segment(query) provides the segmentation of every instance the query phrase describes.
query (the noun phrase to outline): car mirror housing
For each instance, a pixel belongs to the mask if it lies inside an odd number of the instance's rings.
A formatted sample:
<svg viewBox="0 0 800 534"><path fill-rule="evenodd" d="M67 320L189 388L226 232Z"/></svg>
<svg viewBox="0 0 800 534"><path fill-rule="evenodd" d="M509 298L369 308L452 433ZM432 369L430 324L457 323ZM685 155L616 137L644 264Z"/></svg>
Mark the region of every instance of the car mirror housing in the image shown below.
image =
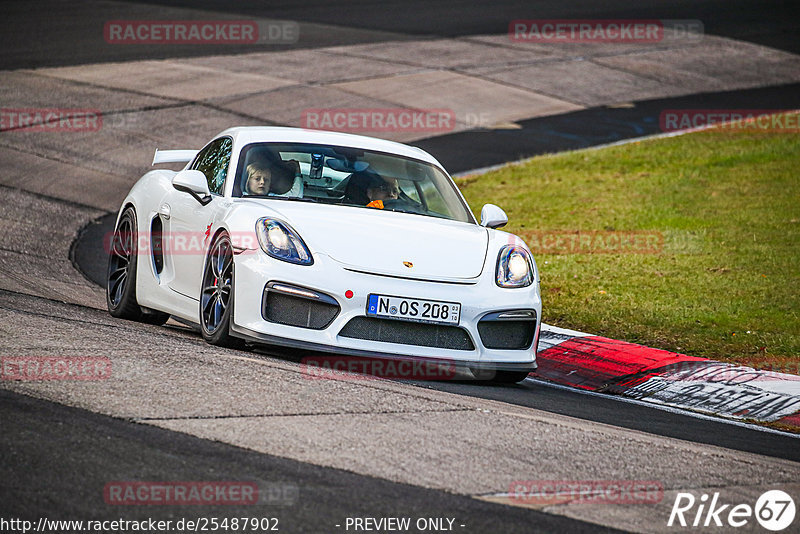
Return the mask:
<svg viewBox="0 0 800 534"><path fill-rule="evenodd" d="M205 175L200 170L184 170L177 173L174 177L172 181L173 186L177 189L187 189L199 195L209 195L210 193Z"/></svg>
<svg viewBox="0 0 800 534"><path fill-rule="evenodd" d="M173 177L172 184L175 189L191 194L196 199L202 204L205 205L210 201L211 197L205 175L201 171L195 170L184 170L179 172Z"/></svg>
<svg viewBox="0 0 800 534"><path fill-rule="evenodd" d="M505 226L508 222L508 218L505 212L499 207L493 204L485 204L481 211L481 221L479 225L490 228L499 228Z"/></svg>

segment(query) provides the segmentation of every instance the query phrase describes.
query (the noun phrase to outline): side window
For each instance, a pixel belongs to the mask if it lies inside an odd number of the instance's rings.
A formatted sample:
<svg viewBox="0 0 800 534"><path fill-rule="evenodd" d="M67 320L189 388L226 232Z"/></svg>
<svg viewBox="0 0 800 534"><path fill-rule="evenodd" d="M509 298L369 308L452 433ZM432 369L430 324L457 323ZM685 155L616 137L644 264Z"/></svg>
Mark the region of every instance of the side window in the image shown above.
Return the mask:
<svg viewBox="0 0 800 534"><path fill-rule="evenodd" d="M224 184L230 160L232 147L232 139L227 137L215 140L199 153L191 169L200 170L206 177L210 191L215 194L222 194Z"/></svg>

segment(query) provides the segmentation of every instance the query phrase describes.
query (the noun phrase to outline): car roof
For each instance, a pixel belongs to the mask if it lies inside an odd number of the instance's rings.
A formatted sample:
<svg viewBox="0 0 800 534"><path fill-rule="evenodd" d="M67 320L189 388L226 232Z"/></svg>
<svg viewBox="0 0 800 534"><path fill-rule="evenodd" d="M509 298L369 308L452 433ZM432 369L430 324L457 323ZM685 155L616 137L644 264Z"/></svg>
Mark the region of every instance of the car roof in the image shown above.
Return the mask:
<svg viewBox="0 0 800 534"><path fill-rule="evenodd" d="M404 144L377 138L337 132L285 127L235 127L227 129L219 134L214 138L226 135L233 137L241 146L257 142L267 142L310 143L351 147L395 154L424 161L442 167L436 159L422 149Z"/></svg>

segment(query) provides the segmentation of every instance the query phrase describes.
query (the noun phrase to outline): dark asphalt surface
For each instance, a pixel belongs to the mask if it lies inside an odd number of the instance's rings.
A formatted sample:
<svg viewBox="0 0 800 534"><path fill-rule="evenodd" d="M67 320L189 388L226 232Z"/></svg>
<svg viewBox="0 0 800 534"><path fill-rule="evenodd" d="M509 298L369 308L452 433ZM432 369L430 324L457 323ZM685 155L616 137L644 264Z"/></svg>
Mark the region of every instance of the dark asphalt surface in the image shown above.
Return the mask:
<svg viewBox="0 0 800 534"><path fill-rule="evenodd" d="M754 42L781 49L799 51L800 44L796 39L800 25L795 6L790 2L775 0L662 0L656 1L616 0L601 2L594 0L500 0L488 2L478 2L467 0L451 0L444 2L431 2L423 0L400 1L396 0L368 3L358 0L330 3L311 0L292 2L241 0L235 6L236 12L248 15L345 26L422 36L454 37L481 34L501 34L506 32L510 21L521 19L700 19L704 24L706 33ZM151 4L170 6L180 5L218 12L230 12L231 6L227 0L195 0L156 1Z"/></svg>
<svg viewBox="0 0 800 534"><path fill-rule="evenodd" d="M164 520L248 517L279 518L279 532L344 532L346 517L411 517L413 523L418 518L455 518L456 532L481 534L491 532L612 532L599 526L524 508L507 506L350 473L271 456L146 425L142 425L0 390L0 517L37 521L41 516L53 520L140 520L150 518ZM258 486L261 502L252 505L182 506L153 505L127 506L106 504L102 490L107 483L124 481L182 482L187 481L255 482Z"/></svg>
<svg viewBox="0 0 800 534"><path fill-rule="evenodd" d="M800 19L794 2L779 0L670 0L644 2L633 0L615 0L604 2L593 0L499 0L495 2L477 2L469 0L428 1L424 0L365 2L358 0L327 2L308 0L281 2L270 0L198 0L138 2L83 2L4 0L0 20L0 69L31 68L141 59L153 59L317 47L385 41L391 31L394 39L506 33L510 21L517 19L696 19L702 21L706 33L748 41L792 52L800 52ZM105 42L102 30L109 20L170 20L236 18L240 16L334 25L346 29L338 32L319 30L302 32L298 43L291 45L112 45ZM373 31L351 33L346 28Z"/></svg>
<svg viewBox="0 0 800 534"><path fill-rule="evenodd" d="M336 532L335 524L353 516L455 517L466 526L462 532L598 532L600 527L534 511L485 503L471 499L287 460L22 396L0 390L0 517L74 519L237 517L278 517L283 532ZM800 22L794 3L775 0L713 1L667 0L647 4L634 0L560 2L523 0L476 3L468 0L392 2L244 1L221 1L78 3L47 0L39 2L5 1L0 18L0 69L7 69L316 47L386 40L386 32L397 32L393 38L448 37L505 32L511 20L523 18L623 18L700 19L707 33L740 39L797 53L800 49ZM632 108L599 108L519 123L522 129L465 132L414 143L434 154L452 172L460 172L543 153L595 145L658 132L658 112L671 108L800 108L798 84L784 86L636 103ZM492 387L455 383L426 383L419 386L487 398L656 434L799 461L800 451L796 439L597 397L588 401L584 395L529 382L516 386ZM191 13L183 18L232 18L232 12L246 16L327 24L374 32L305 33L297 44L278 46L111 46L103 40L103 24L113 19L176 19L175 13ZM115 507L103 503L102 487L113 480L221 480L247 480L298 488L294 504L245 507ZM100 238L114 224L112 216L88 227L72 256L89 278L103 280L105 265ZM195 12L174 11L175 6L186 6Z"/></svg>

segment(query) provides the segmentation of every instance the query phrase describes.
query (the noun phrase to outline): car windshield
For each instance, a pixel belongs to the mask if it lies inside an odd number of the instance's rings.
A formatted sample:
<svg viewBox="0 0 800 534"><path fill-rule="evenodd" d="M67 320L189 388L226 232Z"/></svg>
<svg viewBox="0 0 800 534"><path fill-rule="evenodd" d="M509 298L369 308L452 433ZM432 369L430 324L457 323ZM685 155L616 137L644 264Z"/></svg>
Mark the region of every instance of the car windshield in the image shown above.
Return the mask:
<svg viewBox="0 0 800 534"><path fill-rule="evenodd" d="M256 143L244 147L240 155L233 196L243 196L312 202L404 212L472 223L476 222L451 180L438 168L423 161L396 155L348 147L308 144Z"/></svg>

